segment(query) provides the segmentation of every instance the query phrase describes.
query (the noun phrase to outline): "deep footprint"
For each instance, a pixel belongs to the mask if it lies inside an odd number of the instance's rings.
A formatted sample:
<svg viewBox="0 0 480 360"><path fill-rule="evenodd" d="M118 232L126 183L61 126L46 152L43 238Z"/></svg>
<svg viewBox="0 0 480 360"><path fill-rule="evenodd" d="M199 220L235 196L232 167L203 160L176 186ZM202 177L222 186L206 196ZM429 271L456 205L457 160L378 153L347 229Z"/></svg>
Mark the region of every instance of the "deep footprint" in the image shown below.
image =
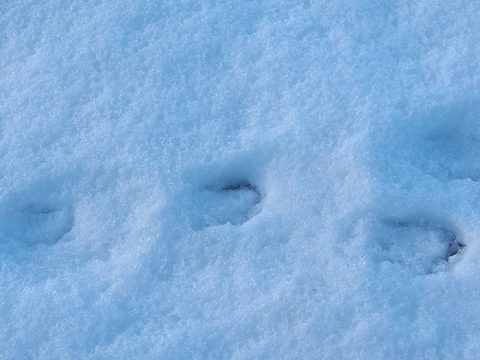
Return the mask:
<svg viewBox="0 0 480 360"><path fill-rule="evenodd" d="M446 222L425 218L389 218L380 222L376 230L377 253L379 261L386 261L394 264L398 264L418 274L426 274L441 271L461 253L465 246L458 233L454 228Z"/></svg>
<svg viewBox="0 0 480 360"><path fill-rule="evenodd" d="M52 245L62 239L65 235L71 231L74 222L73 215L70 209L66 207L57 207L46 204L36 203L17 209L4 210L2 215L0 235L5 241L3 242L20 245L33 246L40 244Z"/></svg>
<svg viewBox="0 0 480 360"><path fill-rule="evenodd" d="M202 190L198 192L197 197L194 202L195 206L195 213L193 219L193 228L199 230L205 227L223 225L229 223L233 225L241 225L257 214L260 210L257 205L262 201L262 195L256 186L249 181L245 180L239 180L217 185L208 185Z"/></svg>

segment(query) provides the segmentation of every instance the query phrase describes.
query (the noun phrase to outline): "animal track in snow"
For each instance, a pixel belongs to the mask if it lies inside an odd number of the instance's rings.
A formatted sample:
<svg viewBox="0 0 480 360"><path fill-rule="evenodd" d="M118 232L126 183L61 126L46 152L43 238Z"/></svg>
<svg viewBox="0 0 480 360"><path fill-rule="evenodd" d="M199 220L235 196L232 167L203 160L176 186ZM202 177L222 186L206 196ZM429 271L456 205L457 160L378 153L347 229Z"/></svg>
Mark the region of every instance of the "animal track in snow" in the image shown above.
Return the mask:
<svg viewBox="0 0 480 360"><path fill-rule="evenodd" d="M458 180L469 179L473 181L480 181L480 166L477 160L480 155L480 141L474 137L460 136L452 136L448 137L429 137L425 139L425 147L430 153L435 155L436 162L426 167L432 174L438 178L443 178L449 180Z"/></svg>
<svg viewBox="0 0 480 360"><path fill-rule="evenodd" d="M477 160L480 155L480 128L478 120L480 116L480 106L475 103L462 103L451 106L445 106L432 109L424 113L416 114L406 121L407 126L402 126L396 136L394 143L402 145L395 150L397 157L405 157L412 164L426 173L442 181L459 180L469 179L473 181L480 181L480 165Z"/></svg>
<svg viewBox="0 0 480 360"><path fill-rule="evenodd" d="M240 180L230 181L208 185L198 192L198 196L195 200L195 212L193 222L193 227L198 230L210 226L214 226L223 225L227 223L234 225L241 225L257 214L260 210L257 205L261 202L263 196L256 186L247 180L241 179Z"/></svg>
<svg viewBox="0 0 480 360"><path fill-rule="evenodd" d="M262 154L255 152L242 152L230 158L193 167L185 170L185 177L189 179L186 191L181 194L177 201L178 210L185 214L185 219L194 230L199 230L209 227L229 224L237 226L244 224L258 214L261 210L262 201L266 195L262 186L264 175L265 160Z"/></svg>
<svg viewBox="0 0 480 360"><path fill-rule="evenodd" d="M462 251L465 245L461 239L459 234L454 228L446 222L428 218L415 218L391 218L385 219L379 223L375 233L377 254L379 261L386 261L403 266L418 274L426 274L441 271L446 265L454 260Z"/></svg>
<svg viewBox="0 0 480 360"><path fill-rule="evenodd" d="M29 246L33 246L41 243L49 245L53 245L71 231L74 221L72 211L67 207L58 207L43 203L34 203L18 208L4 208L2 212L0 236L8 242L12 242Z"/></svg>

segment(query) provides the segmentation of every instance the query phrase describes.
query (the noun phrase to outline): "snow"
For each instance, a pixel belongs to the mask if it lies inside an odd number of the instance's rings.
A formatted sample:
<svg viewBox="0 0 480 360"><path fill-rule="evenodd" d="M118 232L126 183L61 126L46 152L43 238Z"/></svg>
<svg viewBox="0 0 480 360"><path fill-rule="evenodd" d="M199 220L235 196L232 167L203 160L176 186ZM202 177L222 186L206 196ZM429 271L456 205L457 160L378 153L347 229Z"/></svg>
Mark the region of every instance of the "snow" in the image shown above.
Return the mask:
<svg viewBox="0 0 480 360"><path fill-rule="evenodd" d="M480 2L456 0L334 1L117 1L7 0L0 3L0 358L5 359L135 359L477 359L480 352L480 248L480 7Z"/></svg>

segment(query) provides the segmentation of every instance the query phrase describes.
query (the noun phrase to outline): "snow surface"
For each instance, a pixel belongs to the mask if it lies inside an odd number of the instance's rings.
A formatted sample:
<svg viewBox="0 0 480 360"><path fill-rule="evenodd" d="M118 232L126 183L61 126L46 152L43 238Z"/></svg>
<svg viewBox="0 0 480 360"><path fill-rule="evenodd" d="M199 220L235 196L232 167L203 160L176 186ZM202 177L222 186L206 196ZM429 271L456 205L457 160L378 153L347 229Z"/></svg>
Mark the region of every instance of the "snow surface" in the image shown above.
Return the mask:
<svg viewBox="0 0 480 360"><path fill-rule="evenodd" d="M480 1L436 0L235 1L147 0L129 1L3 0L0 9L0 359L480 359Z"/></svg>

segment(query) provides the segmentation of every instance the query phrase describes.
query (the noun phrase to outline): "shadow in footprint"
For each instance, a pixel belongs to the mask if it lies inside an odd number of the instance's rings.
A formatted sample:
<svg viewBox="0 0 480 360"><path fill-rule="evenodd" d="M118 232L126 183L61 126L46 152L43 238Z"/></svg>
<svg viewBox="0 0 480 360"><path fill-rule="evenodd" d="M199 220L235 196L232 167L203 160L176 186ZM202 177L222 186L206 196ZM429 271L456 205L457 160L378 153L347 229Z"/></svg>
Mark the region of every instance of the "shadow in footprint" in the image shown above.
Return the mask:
<svg viewBox="0 0 480 360"><path fill-rule="evenodd" d="M435 273L444 269L446 265L454 260L462 251L465 246L457 230L447 222L430 218L412 217L410 218L385 218L376 225L375 236L378 260L398 264L416 273L421 274Z"/></svg>

